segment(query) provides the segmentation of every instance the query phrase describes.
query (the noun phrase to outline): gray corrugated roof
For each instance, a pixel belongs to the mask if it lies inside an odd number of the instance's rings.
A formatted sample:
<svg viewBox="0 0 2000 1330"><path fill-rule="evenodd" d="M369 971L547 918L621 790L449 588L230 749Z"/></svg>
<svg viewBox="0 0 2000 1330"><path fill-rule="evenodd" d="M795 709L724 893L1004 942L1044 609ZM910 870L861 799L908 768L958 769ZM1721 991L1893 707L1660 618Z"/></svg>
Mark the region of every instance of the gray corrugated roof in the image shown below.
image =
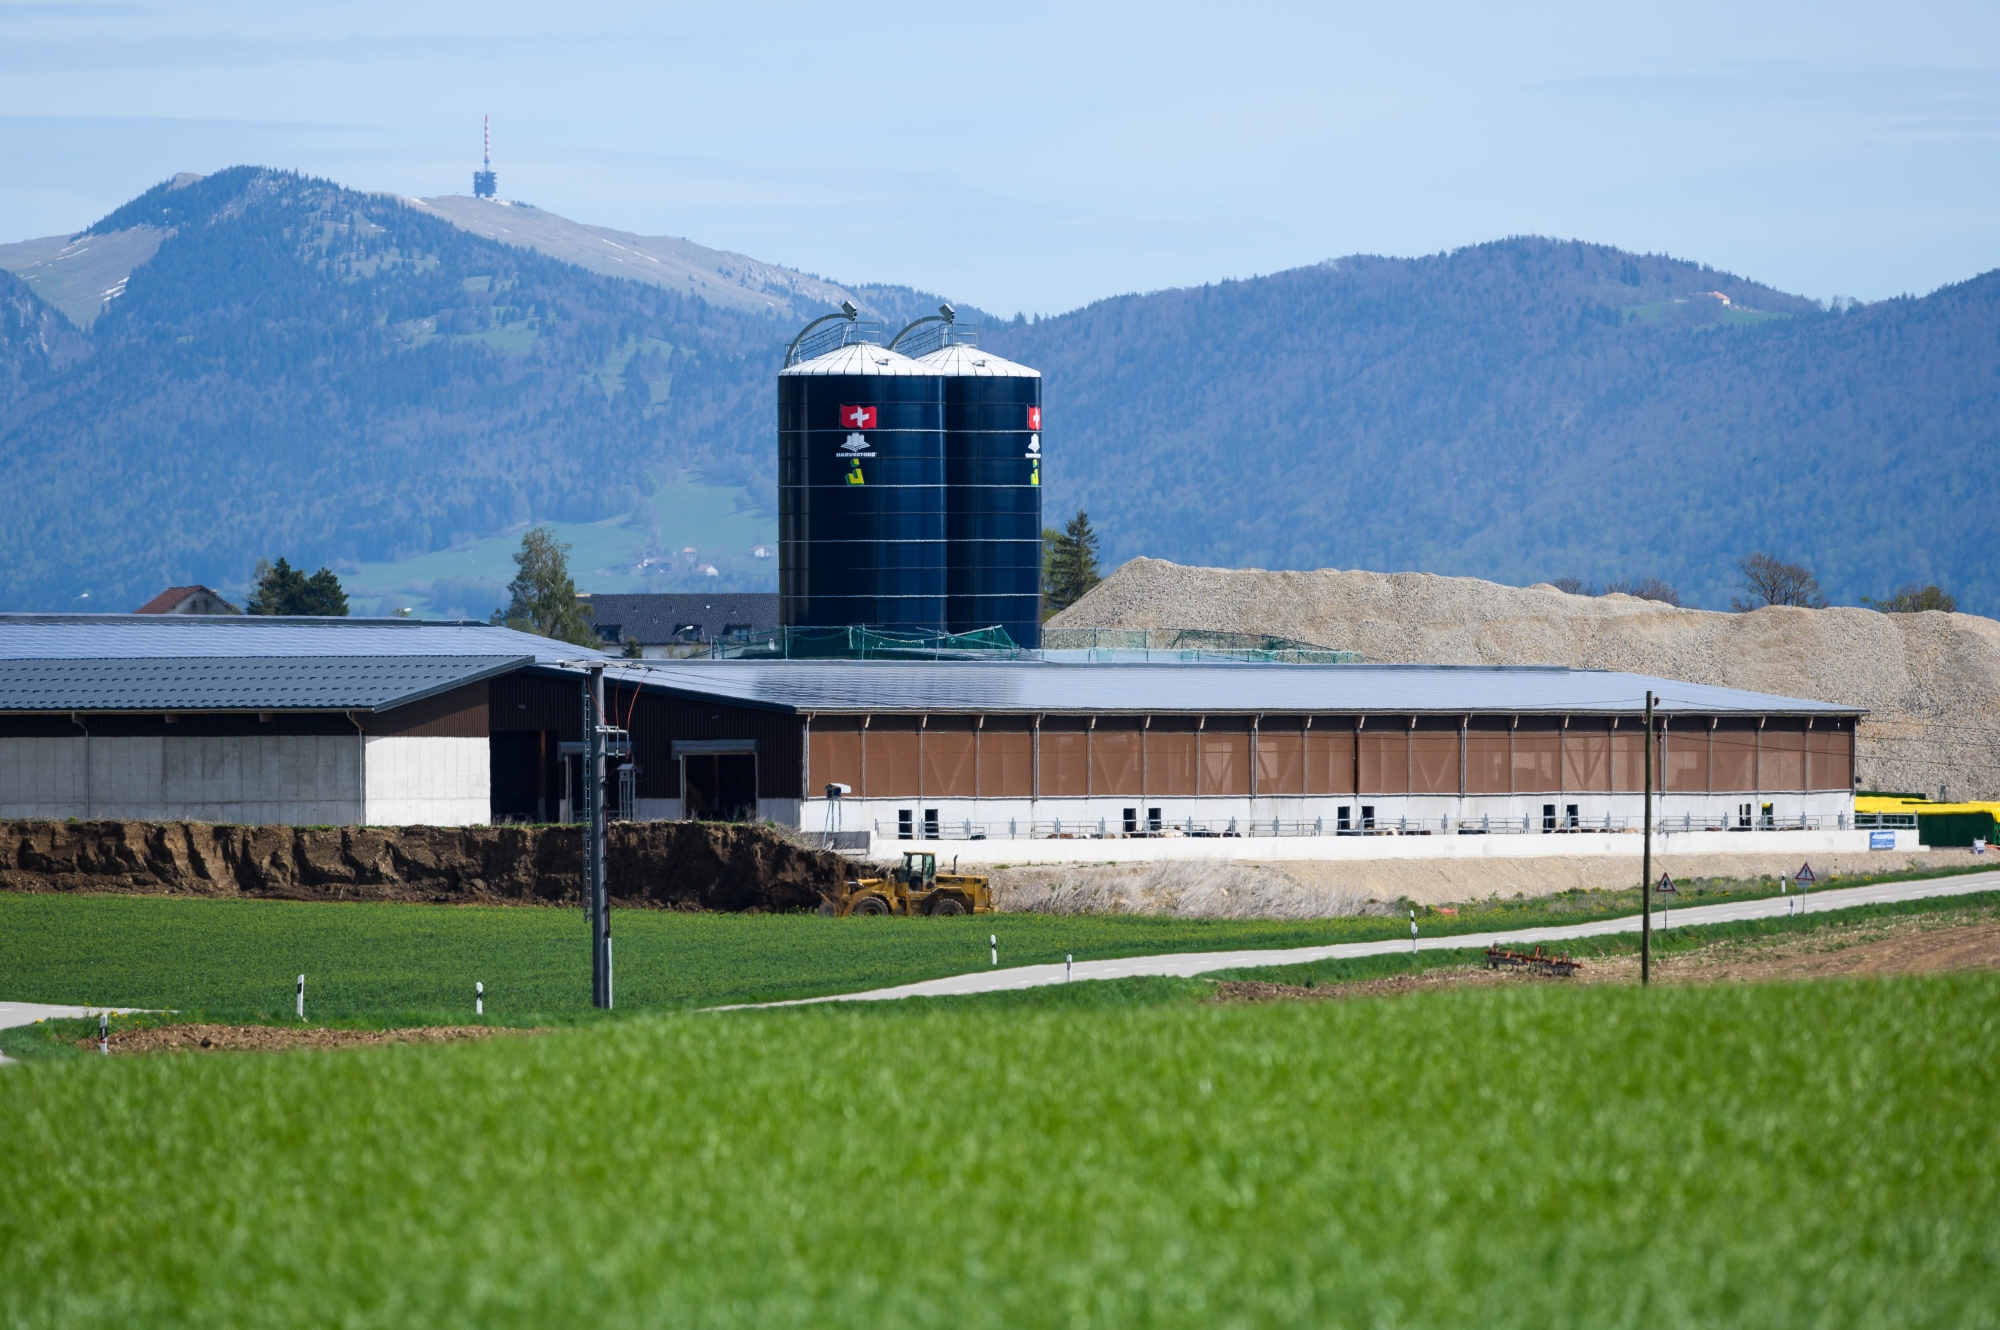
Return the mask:
<svg viewBox="0 0 2000 1330"><path fill-rule="evenodd" d="M384 710L532 664L527 656L434 656L404 655L348 657L288 655L262 656L0 660L0 712L271 710Z"/></svg>
<svg viewBox="0 0 2000 1330"><path fill-rule="evenodd" d="M795 711L1126 713L1634 714L1643 710L1645 691L1655 692L1659 711L1687 714L1860 714L1861 708L1622 673L1554 667L1243 664L1078 664L1043 662L798 662L688 661L627 663L616 675L706 697Z"/></svg>
<svg viewBox="0 0 2000 1330"><path fill-rule="evenodd" d="M219 616L0 614L0 660L75 658L206 657L528 656L545 665L603 654L595 650L473 621L448 622L392 619Z"/></svg>

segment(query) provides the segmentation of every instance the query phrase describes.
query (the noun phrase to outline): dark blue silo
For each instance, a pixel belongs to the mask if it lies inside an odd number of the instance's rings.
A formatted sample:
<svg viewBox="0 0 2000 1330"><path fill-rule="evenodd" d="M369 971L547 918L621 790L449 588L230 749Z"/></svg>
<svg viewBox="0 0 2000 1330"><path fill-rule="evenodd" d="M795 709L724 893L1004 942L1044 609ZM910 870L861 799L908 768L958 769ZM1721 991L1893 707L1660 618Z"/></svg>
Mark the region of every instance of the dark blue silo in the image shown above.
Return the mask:
<svg viewBox="0 0 2000 1330"><path fill-rule="evenodd" d="M854 342L787 367L779 374L780 622L790 626L868 626L907 632L938 632L946 627L946 509L942 386L939 379L909 358L877 345Z"/></svg>
<svg viewBox="0 0 2000 1330"><path fill-rule="evenodd" d="M1019 647L1039 647L1041 619L1042 512L1041 373L959 341L917 357L915 363L943 379L947 568L947 624L954 633L999 625ZM942 335L963 338L965 330L946 328Z"/></svg>

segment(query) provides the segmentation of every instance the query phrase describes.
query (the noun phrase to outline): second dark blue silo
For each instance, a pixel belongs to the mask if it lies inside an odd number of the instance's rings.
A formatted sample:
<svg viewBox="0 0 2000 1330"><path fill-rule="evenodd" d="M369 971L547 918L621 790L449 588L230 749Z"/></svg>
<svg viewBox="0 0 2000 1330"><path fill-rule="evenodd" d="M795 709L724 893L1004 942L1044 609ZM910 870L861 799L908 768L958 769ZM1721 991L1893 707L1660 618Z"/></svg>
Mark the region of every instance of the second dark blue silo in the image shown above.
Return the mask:
<svg viewBox="0 0 2000 1330"><path fill-rule="evenodd" d="M787 626L867 626L906 632L942 632L948 619L943 395L940 378L907 357L871 343L853 343L783 369L779 376L780 618Z"/></svg>
<svg viewBox="0 0 2000 1330"><path fill-rule="evenodd" d="M1041 373L965 343L950 343L917 358L914 363L941 377L943 389L947 564L947 620L950 631L962 633L1000 625L1019 647L1039 647L1041 622L1042 494Z"/></svg>

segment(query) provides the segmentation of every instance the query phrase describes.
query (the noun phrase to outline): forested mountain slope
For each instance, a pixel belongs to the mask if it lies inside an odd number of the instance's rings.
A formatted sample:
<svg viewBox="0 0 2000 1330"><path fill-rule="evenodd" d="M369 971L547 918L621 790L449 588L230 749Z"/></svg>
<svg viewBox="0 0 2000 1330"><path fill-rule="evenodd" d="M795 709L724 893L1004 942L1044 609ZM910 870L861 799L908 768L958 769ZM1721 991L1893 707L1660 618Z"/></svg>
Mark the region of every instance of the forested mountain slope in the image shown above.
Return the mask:
<svg viewBox="0 0 2000 1330"><path fill-rule="evenodd" d="M1689 263L1527 237L1416 260L1352 258L1259 279L1107 300L1062 317L994 331L985 344L1045 371L1052 511L1086 506L1105 537L1107 563L1142 553L1189 563L1280 568L1346 567L1464 574L1523 584L1571 574L1588 580L1660 575L1698 604L1727 606L1738 557L1757 547L1812 564L1836 601L1883 594L1904 579L1942 580L1969 610L2000 610L2000 569L1992 536L2000 499L2000 273L1932 293L1838 312Z"/></svg>
<svg viewBox="0 0 2000 1330"><path fill-rule="evenodd" d="M765 473L776 324L645 285L602 278L537 254L471 235L396 201L285 173L243 168L148 192L92 227L99 234L152 226L171 233L90 329L79 335L10 276L0 293L10 330L53 318L68 341L49 350L17 337L0 348L0 486L9 496L0 536L0 608L62 607L87 588L108 608L138 603L167 583L238 581L256 558L290 550L300 563L400 556L537 517L601 517L631 507L648 488L687 470L742 484Z"/></svg>
<svg viewBox="0 0 2000 1330"><path fill-rule="evenodd" d="M1422 569L1515 582L1663 576L1697 605L1727 605L1736 558L1756 547L1812 564L1836 601L1883 593L1906 579L1943 582L1969 611L2000 610L2000 574L1988 533L2000 504L2000 273L1933 293L1839 312L1687 262L1527 237L1414 260L1357 257L1251 280L1106 300L1058 318L989 324L981 343L1045 372L1050 517L1089 507L1112 562L1140 553L1206 565ZM599 274L450 225L397 199L261 168L163 184L97 223L87 237L144 236L159 245L81 333L19 280L0 274L0 610L139 603L167 584L239 585L257 558L283 553L306 566L400 560L534 520L593 521L640 510L655 487L686 475L774 500L774 374L794 323ZM898 286L848 286L889 324L935 307L936 297Z"/></svg>

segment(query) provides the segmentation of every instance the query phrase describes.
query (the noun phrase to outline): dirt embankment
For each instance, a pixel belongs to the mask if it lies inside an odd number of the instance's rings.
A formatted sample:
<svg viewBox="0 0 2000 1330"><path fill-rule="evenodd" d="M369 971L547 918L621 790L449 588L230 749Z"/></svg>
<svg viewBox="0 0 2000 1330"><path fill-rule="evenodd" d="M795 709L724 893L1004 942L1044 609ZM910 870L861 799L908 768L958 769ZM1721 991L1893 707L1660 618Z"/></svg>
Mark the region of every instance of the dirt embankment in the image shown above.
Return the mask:
<svg viewBox="0 0 2000 1330"><path fill-rule="evenodd" d="M286 1051L296 1049L335 1049L399 1043L439 1044L482 1040L496 1036L538 1032L490 1026L414 1027L385 1030L362 1030L275 1026L236 1026L188 1023L111 1030L108 1050L113 1054L172 1052ZM76 1040L77 1048L95 1052L101 1047L95 1037Z"/></svg>
<svg viewBox="0 0 2000 1330"><path fill-rule="evenodd" d="M1742 614L1677 608L1620 595L1571 595L1545 584L1520 589L1471 578L1334 570L1282 572L1189 567L1142 557L1131 561L1051 621L1050 627L1187 628L1268 634L1357 651L1373 663L1538 664L1647 673L1674 679L1866 707L1870 711L1857 736L1862 787L1990 799L2000 792L2000 622L1969 614L1883 614L1863 608L1769 608Z"/></svg>
<svg viewBox="0 0 2000 1330"><path fill-rule="evenodd" d="M2000 920L1953 914L1837 926L1787 939L1721 939L1688 951L1661 950L1653 959L1655 982L1680 984L1785 982L1812 979L1870 978L2000 969ZM1250 980L1217 982L1213 1002L1250 1002L1392 996L1451 989L1505 985L1585 983L1638 984L1641 959L1634 953L1585 960L1575 980L1537 975L1523 970L1491 970L1476 961L1376 979L1310 986Z"/></svg>
<svg viewBox="0 0 2000 1330"><path fill-rule="evenodd" d="M582 832L575 826L364 827L308 828L181 823L20 821L0 824L0 890L110 892L280 899L460 903L581 904ZM614 823L608 834L607 874L611 895L621 908L783 912L816 908L822 891L837 889L848 868L838 855L799 847L766 829L752 826L687 822Z"/></svg>

